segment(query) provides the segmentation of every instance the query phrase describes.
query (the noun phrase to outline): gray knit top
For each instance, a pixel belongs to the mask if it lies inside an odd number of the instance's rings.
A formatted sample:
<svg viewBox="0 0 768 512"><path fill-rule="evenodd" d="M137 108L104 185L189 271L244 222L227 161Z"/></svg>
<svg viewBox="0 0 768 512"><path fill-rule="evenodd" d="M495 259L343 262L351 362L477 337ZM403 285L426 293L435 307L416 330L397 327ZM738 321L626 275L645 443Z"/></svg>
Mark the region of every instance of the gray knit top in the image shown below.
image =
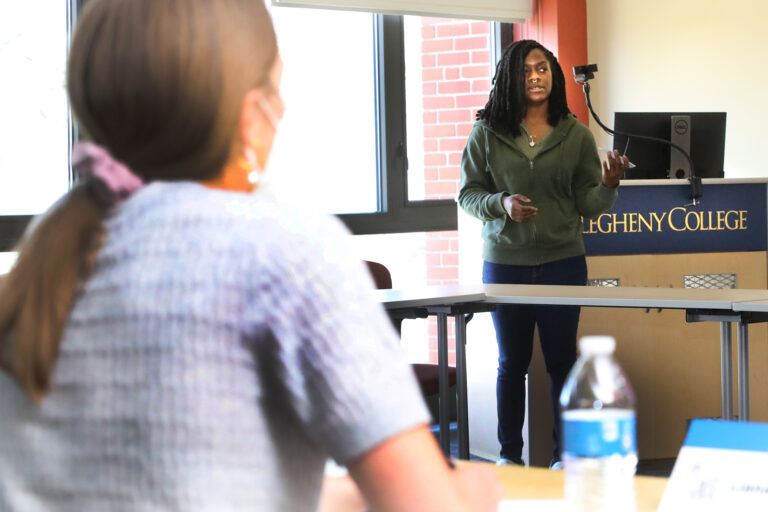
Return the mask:
<svg viewBox="0 0 768 512"><path fill-rule="evenodd" d="M154 183L137 192L106 221L106 237L92 273L79 294L63 338L50 393L39 406L31 404L8 377L0 373L0 510L5 511L312 511L316 509L325 458L329 455L342 465L403 430L428 420L428 413L386 315L373 298L371 280L349 247L346 234L337 221L283 206L262 195L215 191L193 183Z"/></svg>

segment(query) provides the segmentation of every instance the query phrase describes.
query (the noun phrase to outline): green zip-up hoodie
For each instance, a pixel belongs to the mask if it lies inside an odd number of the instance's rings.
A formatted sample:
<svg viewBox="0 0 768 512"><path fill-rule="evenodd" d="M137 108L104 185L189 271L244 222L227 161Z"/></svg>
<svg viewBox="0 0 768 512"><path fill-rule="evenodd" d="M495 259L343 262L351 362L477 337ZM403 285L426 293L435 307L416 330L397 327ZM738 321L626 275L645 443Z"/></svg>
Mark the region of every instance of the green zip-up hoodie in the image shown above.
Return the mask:
<svg viewBox="0 0 768 512"><path fill-rule="evenodd" d="M467 213L483 221L484 259L489 262L514 265L537 265L584 254L583 229L581 217L593 218L613 206L618 193L617 189L609 189L602 184L602 169L594 138L588 128L569 115L558 123L546 137L537 155L531 161L516 145L511 134L493 129L483 119L475 123L462 156L459 204ZM502 197L509 194L521 194L531 199L530 205L538 208L537 216L526 222L513 221L502 206Z"/></svg>

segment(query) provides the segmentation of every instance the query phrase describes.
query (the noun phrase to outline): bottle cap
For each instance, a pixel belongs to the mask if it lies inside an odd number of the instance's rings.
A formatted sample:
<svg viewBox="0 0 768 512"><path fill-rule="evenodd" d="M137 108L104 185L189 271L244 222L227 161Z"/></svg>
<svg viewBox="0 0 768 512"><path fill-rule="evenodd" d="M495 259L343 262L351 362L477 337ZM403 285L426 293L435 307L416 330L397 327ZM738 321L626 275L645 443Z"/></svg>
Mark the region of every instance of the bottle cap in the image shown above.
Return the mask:
<svg viewBox="0 0 768 512"><path fill-rule="evenodd" d="M616 343L614 337L601 335L599 336L584 336L579 341L579 348L582 353L597 354L609 354L614 352Z"/></svg>

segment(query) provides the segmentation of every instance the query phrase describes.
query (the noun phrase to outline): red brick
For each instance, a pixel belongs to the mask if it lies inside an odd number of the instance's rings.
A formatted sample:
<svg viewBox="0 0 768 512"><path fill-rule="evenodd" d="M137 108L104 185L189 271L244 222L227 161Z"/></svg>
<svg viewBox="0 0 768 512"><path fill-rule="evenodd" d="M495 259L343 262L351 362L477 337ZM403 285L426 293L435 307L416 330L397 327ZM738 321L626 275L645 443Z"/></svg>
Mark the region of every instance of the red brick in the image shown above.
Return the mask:
<svg viewBox="0 0 768 512"><path fill-rule="evenodd" d="M436 25L445 24L447 20L445 19L447 18L433 17L422 17L422 25Z"/></svg>
<svg viewBox="0 0 768 512"><path fill-rule="evenodd" d="M437 180L439 176L439 172L438 168L425 168L424 171L424 180L427 181L433 181Z"/></svg>
<svg viewBox="0 0 768 512"><path fill-rule="evenodd" d="M432 364L438 364L438 357L436 349L434 352L430 352L429 357L429 363Z"/></svg>
<svg viewBox="0 0 768 512"><path fill-rule="evenodd" d="M438 150L438 144L437 140L432 139L428 139L424 141L424 150L425 152L436 151Z"/></svg>
<svg viewBox="0 0 768 512"><path fill-rule="evenodd" d="M437 326L436 321L432 321L435 319L430 317L429 321L428 330L428 334L430 337L434 337L435 349L436 351L437 345ZM430 341L430 346L431 344L431 339Z"/></svg>
<svg viewBox="0 0 768 512"><path fill-rule="evenodd" d="M477 93L486 93L490 92L490 79L483 79L479 80L472 80L472 92Z"/></svg>
<svg viewBox="0 0 768 512"><path fill-rule="evenodd" d="M452 53L438 54L437 57L437 66L453 66L467 64L470 62L470 52L450 52Z"/></svg>
<svg viewBox="0 0 768 512"><path fill-rule="evenodd" d="M436 125L424 126L423 131L424 137L455 137L455 127L452 125L441 125Z"/></svg>
<svg viewBox="0 0 768 512"><path fill-rule="evenodd" d="M439 94L444 94L448 95L453 94L457 94L470 92L470 81L443 81L438 83L438 90Z"/></svg>
<svg viewBox="0 0 768 512"><path fill-rule="evenodd" d="M449 241L449 246L451 251L458 251L459 245L459 243L457 239L455 239Z"/></svg>
<svg viewBox="0 0 768 512"><path fill-rule="evenodd" d="M426 54L427 53L431 53L444 52L453 50L454 43L454 39L433 39L431 40L427 40L422 42L422 52Z"/></svg>
<svg viewBox="0 0 768 512"><path fill-rule="evenodd" d="M490 62L490 52L484 50L481 51L473 51L471 55L471 62L474 64L486 63L486 64Z"/></svg>
<svg viewBox="0 0 768 512"><path fill-rule="evenodd" d="M430 39L435 37L435 27L433 26L422 26L421 33L422 38L425 39Z"/></svg>
<svg viewBox="0 0 768 512"><path fill-rule="evenodd" d="M456 365L456 355L455 351L449 351L448 356L448 364L454 366Z"/></svg>
<svg viewBox="0 0 768 512"><path fill-rule="evenodd" d="M456 193L448 194L434 194L430 195L425 193L424 200L455 200L456 196ZM442 283L437 283L440 284Z"/></svg>
<svg viewBox="0 0 768 512"><path fill-rule="evenodd" d="M471 23L471 32L474 36L474 34L485 34L489 33L489 22L481 21Z"/></svg>
<svg viewBox="0 0 768 512"><path fill-rule="evenodd" d="M457 110L443 110L438 113L438 119L440 123L448 123L465 122L471 120L471 111L468 109L461 109Z"/></svg>
<svg viewBox="0 0 768 512"><path fill-rule="evenodd" d="M474 123L464 123L456 126L456 135L460 137L468 137L473 127Z"/></svg>
<svg viewBox="0 0 768 512"><path fill-rule="evenodd" d="M433 267L440 266L441 258L444 261L445 256L438 253L428 253L424 256L426 256L426 263L428 267Z"/></svg>
<svg viewBox="0 0 768 512"><path fill-rule="evenodd" d="M424 112L423 115L423 124L433 124L437 122L437 112Z"/></svg>
<svg viewBox="0 0 768 512"><path fill-rule="evenodd" d="M448 159L448 164L451 165L460 165L462 156L462 154L458 152L454 152L449 154Z"/></svg>
<svg viewBox="0 0 768 512"><path fill-rule="evenodd" d="M439 179L442 181L454 181L458 182L460 175L460 169L457 167L442 167L439 172Z"/></svg>
<svg viewBox="0 0 768 512"><path fill-rule="evenodd" d="M432 153L424 155L424 166L440 166L446 164L446 158L445 154L441 153ZM443 179L442 176L442 170L440 173L440 178Z"/></svg>
<svg viewBox="0 0 768 512"><path fill-rule="evenodd" d="M438 81L443 80L443 70L439 68L434 68L430 69L424 69L422 72L422 82L434 81Z"/></svg>
<svg viewBox="0 0 768 512"><path fill-rule="evenodd" d="M477 94L473 95L466 95L456 96L456 107L463 108L463 107L478 108L482 108L486 103L488 99L488 95L482 95Z"/></svg>
<svg viewBox="0 0 768 512"><path fill-rule="evenodd" d="M488 37L478 36L480 37L474 37L458 38L454 40L454 49L459 50L475 50L484 49L488 48Z"/></svg>
<svg viewBox="0 0 768 512"><path fill-rule="evenodd" d="M450 249L450 240L438 239L427 239L425 242L425 251L429 252L442 251L446 251Z"/></svg>
<svg viewBox="0 0 768 512"><path fill-rule="evenodd" d="M451 266L458 267L459 262L459 258L458 254L454 253L446 253L442 255L442 264L447 266Z"/></svg>
<svg viewBox="0 0 768 512"><path fill-rule="evenodd" d="M489 67L486 65L478 65L476 66L464 66L461 68L462 78L482 78L489 79Z"/></svg>
<svg viewBox="0 0 768 512"><path fill-rule="evenodd" d="M440 267L435 267L427 268L427 277L434 279L450 279L455 278L458 272L457 267L447 267L444 266Z"/></svg>
<svg viewBox="0 0 768 512"><path fill-rule="evenodd" d="M432 68L436 66L436 55L422 55L422 67L425 68Z"/></svg>
<svg viewBox="0 0 768 512"><path fill-rule="evenodd" d="M460 68L456 67L452 67L450 68L443 68L444 70L444 79L447 80L454 80L459 79L461 74L460 72Z"/></svg>
<svg viewBox="0 0 768 512"><path fill-rule="evenodd" d="M441 109L452 108L456 105L453 97L432 97L430 98L424 98L423 103L423 108L430 110L433 109ZM478 106L473 104L467 106ZM485 103L483 101L483 106Z"/></svg>
<svg viewBox="0 0 768 512"><path fill-rule="evenodd" d="M460 23L440 25L437 28L437 37L452 37L468 35L470 32L470 24L466 22L460 22Z"/></svg>
<svg viewBox="0 0 768 512"><path fill-rule="evenodd" d="M442 197L446 198L455 196L457 189L457 184L449 182L431 182L425 184L425 194L438 197Z"/></svg>
<svg viewBox="0 0 768 512"><path fill-rule="evenodd" d="M426 232L425 234L427 239L438 239L455 238L455 231L433 231L431 232Z"/></svg>
<svg viewBox="0 0 768 512"><path fill-rule="evenodd" d="M437 93L437 82L425 82L427 83L423 83L423 95L427 96L434 95Z"/></svg>
<svg viewBox="0 0 768 512"><path fill-rule="evenodd" d="M467 141L466 136L461 138L444 138L439 140L439 147L440 151L463 151Z"/></svg>

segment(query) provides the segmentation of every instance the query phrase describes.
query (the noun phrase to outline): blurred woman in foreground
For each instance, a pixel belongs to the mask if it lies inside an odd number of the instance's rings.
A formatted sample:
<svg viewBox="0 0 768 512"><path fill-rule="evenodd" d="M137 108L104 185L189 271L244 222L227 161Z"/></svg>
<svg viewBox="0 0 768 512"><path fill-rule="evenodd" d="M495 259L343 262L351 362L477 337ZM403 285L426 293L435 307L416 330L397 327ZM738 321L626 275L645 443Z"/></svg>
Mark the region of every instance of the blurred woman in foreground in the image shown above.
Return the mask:
<svg viewBox="0 0 768 512"><path fill-rule="evenodd" d="M428 415L386 316L374 300L363 264L350 257L345 233L338 222L284 206L257 190L283 109L280 93L281 64L271 19L260 0L93 0L88 2L72 44L68 70L68 90L74 114L91 142L76 146L72 161L80 182L24 234L15 265L0 287L0 510L210 510L307 511L316 509L327 455L347 466L372 510L495 510L499 485L478 469L450 471L426 426Z"/></svg>

